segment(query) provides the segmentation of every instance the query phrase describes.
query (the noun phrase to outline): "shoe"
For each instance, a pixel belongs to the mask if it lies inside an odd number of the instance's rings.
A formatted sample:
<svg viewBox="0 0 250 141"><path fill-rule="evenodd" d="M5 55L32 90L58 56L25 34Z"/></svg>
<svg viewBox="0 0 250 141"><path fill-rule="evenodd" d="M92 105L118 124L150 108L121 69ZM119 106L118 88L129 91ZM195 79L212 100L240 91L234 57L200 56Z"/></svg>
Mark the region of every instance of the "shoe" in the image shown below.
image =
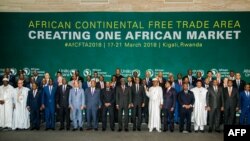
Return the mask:
<svg viewBox="0 0 250 141"><path fill-rule="evenodd" d="M106 129L104 128L102 128L102 131L106 131Z"/></svg>
<svg viewBox="0 0 250 141"><path fill-rule="evenodd" d="M130 131L126 128L125 131L126 132Z"/></svg>
<svg viewBox="0 0 250 141"><path fill-rule="evenodd" d="M190 133L192 133L192 131L190 130L187 131Z"/></svg>
<svg viewBox="0 0 250 141"><path fill-rule="evenodd" d="M193 131L196 133L198 133L198 130Z"/></svg>
<svg viewBox="0 0 250 141"><path fill-rule="evenodd" d="M153 130L154 129L149 129L149 132L152 132Z"/></svg>
<svg viewBox="0 0 250 141"><path fill-rule="evenodd" d="M118 132L121 132L122 130L123 129L118 129Z"/></svg>
<svg viewBox="0 0 250 141"><path fill-rule="evenodd" d="M46 128L45 131L48 131L49 129L50 128Z"/></svg>
<svg viewBox="0 0 250 141"><path fill-rule="evenodd" d="M220 133L222 131L218 130L215 130L215 132Z"/></svg>
<svg viewBox="0 0 250 141"><path fill-rule="evenodd" d="M205 131L204 130L200 130L201 133L205 133Z"/></svg>
<svg viewBox="0 0 250 141"><path fill-rule="evenodd" d="M212 129L209 129L208 132L211 133L212 133Z"/></svg>
<svg viewBox="0 0 250 141"><path fill-rule="evenodd" d="M184 130L179 130L180 133L184 132L182 131Z"/></svg>
<svg viewBox="0 0 250 141"><path fill-rule="evenodd" d="M50 128L54 131L56 129L54 128Z"/></svg>
<svg viewBox="0 0 250 141"><path fill-rule="evenodd" d="M89 130L87 131L92 130L92 128L88 128L85 130Z"/></svg>
<svg viewBox="0 0 250 141"><path fill-rule="evenodd" d="M81 126L80 131L83 131L83 128Z"/></svg>
<svg viewBox="0 0 250 141"><path fill-rule="evenodd" d="M74 128L73 127L72 131L76 131L78 129Z"/></svg>
<svg viewBox="0 0 250 141"><path fill-rule="evenodd" d="M141 131L141 128L137 128L138 131Z"/></svg>
<svg viewBox="0 0 250 141"><path fill-rule="evenodd" d="M60 129L60 131L65 129L63 128L65 127L60 127L59 131Z"/></svg>
<svg viewBox="0 0 250 141"><path fill-rule="evenodd" d="M167 132L169 130L165 129L164 128L163 132Z"/></svg>
<svg viewBox="0 0 250 141"><path fill-rule="evenodd" d="M65 129L68 131L71 129L69 128Z"/></svg>
<svg viewBox="0 0 250 141"><path fill-rule="evenodd" d="M36 128L32 127L34 128L30 128L30 130L34 130Z"/></svg>
<svg viewBox="0 0 250 141"><path fill-rule="evenodd" d="M111 130L114 131L115 131L113 127Z"/></svg>
<svg viewBox="0 0 250 141"><path fill-rule="evenodd" d="M161 133L161 130L159 129L157 129L157 132Z"/></svg>
<svg viewBox="0 0 250 141"><path fill-rule="evenodd" d="M133 127L133 131L136 131L135 127L134 129Z"/></svg>
<svg viewBox="0 0 250 141"><path fill-rule="evenodd" d="M174 132L173 128L172 130L171 128L170 132Z"/></svg>
<svg viewBox="0 0 250 141"><path fill-rule="evenodd" d="M41 130L39 129L41 128L36 128L37 131Z"/></svg>
<svg viewBox="0 0 250 141"><path fill-rule="evenodd" d="M98 128L93 129L96 131L98 131Z"/></svg>

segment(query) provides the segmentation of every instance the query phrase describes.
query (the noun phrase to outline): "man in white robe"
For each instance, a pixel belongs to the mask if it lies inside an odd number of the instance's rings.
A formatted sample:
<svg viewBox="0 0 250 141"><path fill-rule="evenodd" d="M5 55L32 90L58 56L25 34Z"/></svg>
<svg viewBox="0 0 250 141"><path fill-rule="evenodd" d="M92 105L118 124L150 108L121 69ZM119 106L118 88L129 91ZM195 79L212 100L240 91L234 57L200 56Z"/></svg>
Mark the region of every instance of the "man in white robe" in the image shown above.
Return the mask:
<svg viewBox="0 0 250 141"><path fill-rule="evenodd" d="M23 82L22 80L18 80L18 86L19 87L15 88L14 97L13 95L14 104L13 121L12 129L14 130L17 129L28 129L30 127L30 123L29 112L26 105L27 105L27 100L29 89L25 87L23 87Z"/></svg>
<svg viewBox="0 0 250 141"><path fill-rule="evenodd" d="M160 127L161 129L161 110L163 103L163 94L162 87L159 86L157 78L154 78L153 81L153 86L149 88L149 90L146 89L148 88L145 88L146 94L149 98L149 120L148 124L149 132L152 132L155 127L158 132L161 132Z"/></svg>
<svg viewBox="0 0 250 141"><path fill-rule="evenodd" d="M13 99L14 89L10 84L9 86L9 82L8 78L3 78L3 84L4 85L0 86L0 127L3 128L9 128L9 130L12 126L12 122L13 106Z"/></svg>
<svg viewBox="0 0 250 141"><path fill-rule="evenodd" d="M196 133L200 129L201 132L204 132L204 127L207 123L207 110L206 101L207 89L203 87L202 88L202 83L199 79L196 83L196 87L190 90L194 93L194 94L195 99L194 108L192 116L192 122L194 122L194 130Z"/></svg>

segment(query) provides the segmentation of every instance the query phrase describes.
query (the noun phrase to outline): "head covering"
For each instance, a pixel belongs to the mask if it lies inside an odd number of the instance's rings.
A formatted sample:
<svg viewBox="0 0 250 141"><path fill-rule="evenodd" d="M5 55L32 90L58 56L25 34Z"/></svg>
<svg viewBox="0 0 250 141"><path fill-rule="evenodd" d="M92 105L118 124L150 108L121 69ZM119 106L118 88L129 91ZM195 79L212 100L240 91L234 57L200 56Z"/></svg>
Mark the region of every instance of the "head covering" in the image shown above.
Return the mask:
<svg viewBox="0 0 250 141"><path fill-rule="evenodd" d="M152 81L158 81L158 79L157 78L153 78Z"/></svg>
<svg viewBox="0 0 250 141"><path fill-rule="evenodd" d="M2 82L3 81L9 81L9 79L7 78L3 78Z"/></svg>

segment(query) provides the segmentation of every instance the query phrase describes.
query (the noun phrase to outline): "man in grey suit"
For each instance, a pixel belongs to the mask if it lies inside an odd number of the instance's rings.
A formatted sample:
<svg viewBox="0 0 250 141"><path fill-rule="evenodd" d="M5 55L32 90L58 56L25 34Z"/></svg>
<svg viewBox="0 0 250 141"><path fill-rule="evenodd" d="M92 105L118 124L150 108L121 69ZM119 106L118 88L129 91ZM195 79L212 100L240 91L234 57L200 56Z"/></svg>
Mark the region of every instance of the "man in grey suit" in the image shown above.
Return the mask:
<svg viewBox="0 0 250 141"><path fill-rule="evenodd" d="M121 81L121 85L117 87L116 92L116 107L118 110L118 117L119 127L118 131L121 132L122 130L122 116L124 110L124 115L125 123L124 127L126 132L128 132L128 120L129 116L128 114L131 103L131 91L130 87L126 87L125 85L125 81L124 78L121 78L120 83Z"/></svg>
<svg viewBox="0 0 250 141"><path fill-rule="evenodd" d="M74 83L74 87L70 89L69 98L69 105L72 111L73 115L72 118L73 116L73 131L76 131L79 126L81 132L82 131L83 131L82 115L82 111L85 107L85 98L84 91L79 85L79 81L75 81Z"/></svg>
<svg viewBox="0 0 250 141"><path fill-rule="evenodd" d="M95 131L98 131L98 109L100 109L101 105L100 93L100 89L98 88L96 88L96 82L93 78L93 80L91 80L91 87L87 88L85 92L85 97L86 99L85 104L86 102L87 116L87 130L92 130L93 127ZM91 124L91 120L93 120L93 123L91 127Z"/></svg>
<svg viewBox="0 0 250 141"><path fill-rule="evenodd" d="M236 112L237 111L239 110L240 102L239 96L238 89L233 87L233 82L232 80L228 80L228 87L226 88L224 88L223 92L224 108L224 115L225 125L233 125L234 123Z"/></svg>
<svg viewBox="0 0 250 141"><path fill-rule="evenodd" d="M208 88L207 101L207 109L209 112L209 131L207 132L212 132L212 131L215 126L215 131L218 132L220 132L220 116L221 110L223 110L224 103L223 102L223 93L222 88L218 86L218 80L216 79L213 80L213 85Z"/></svg>
<svg viewBox="0 0 250 141"><path fill-rule="evenodd" d="M132 106L131 104L132 110L133 126L133 131L137 130L136 129L136 127L138 131L141 131L141 125L142 111L142 107L144 107L145 91L143 86L141 85L140 84L140 79L141 78L137 77L135 79L135 84L133 84L131 88L132 96ZM136 114L138 118L138 120L136 120L136 119Z"/></svg>

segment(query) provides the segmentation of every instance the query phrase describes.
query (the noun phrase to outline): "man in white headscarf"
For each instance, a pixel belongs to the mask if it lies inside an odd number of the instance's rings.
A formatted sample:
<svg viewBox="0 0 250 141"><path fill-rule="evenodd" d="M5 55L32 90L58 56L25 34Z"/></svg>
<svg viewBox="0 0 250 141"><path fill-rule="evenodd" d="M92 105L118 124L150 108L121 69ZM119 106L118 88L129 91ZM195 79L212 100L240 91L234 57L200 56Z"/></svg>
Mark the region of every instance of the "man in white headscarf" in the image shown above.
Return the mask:
<svg viewBox="0 0 250 141"><path fill-rule="evenodd" d="M196 83L196 87L190 90L194 93L195 101L193 108L194 106L194 108L192 116L192 120L194 123L194 131L198 133L199 127L201 132L204 132L204 127L207 123L207 112L206 101L207 89L203 87L202 88L202 84L201 80L198 80Z"/></svg>
<svg viewBox="0 0 250 141"><path fill-rule="evenodd" d="M160 128L161 128L161 110L163 103L163 93L162 86L161 88L158 84L158 80L159 79L155 78L153 80L153 86L149 88L149 90L145 87L146 94L149 98L149 120L148 124L149 132L152 132L155 127L158 132L161 132Z"/></svg>
<svg viewBox="0 0 250 141"><path fill-rule="evenodd" d="M27 100L29 89L25 87L23 87L23 80L18 80L18 87L16 88L15 89L13 98L15 107L14 105L13 119L13 123L12 128L13 130L18 129L28 129L30 127L30 123L29 112L27 108Z"/></svg>
<svg viewBox="0 0 250 141"><path fill-rule="evenodd" d="M13 100L14 88L10 85L9 84L9 79L7 78L3 78L3 84L4 85L0 86L0 127L3 128L9 128L9 130L12 126L12 122L13 106Z"/></svg>

